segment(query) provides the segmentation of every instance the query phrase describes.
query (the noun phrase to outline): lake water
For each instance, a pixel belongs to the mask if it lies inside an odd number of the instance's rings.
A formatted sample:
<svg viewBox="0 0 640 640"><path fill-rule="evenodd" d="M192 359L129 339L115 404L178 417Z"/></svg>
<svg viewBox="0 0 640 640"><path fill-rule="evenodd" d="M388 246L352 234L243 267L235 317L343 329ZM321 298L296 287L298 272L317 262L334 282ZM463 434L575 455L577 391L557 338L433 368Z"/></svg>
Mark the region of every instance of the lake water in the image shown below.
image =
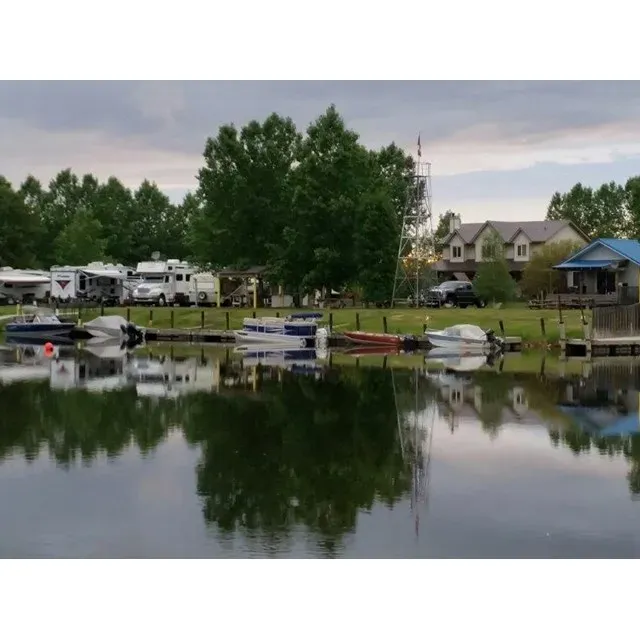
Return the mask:
<svg viewBox="0 0 640 640"><path fill-rule="evenodd" d="M138 351L128 355L113 346L58 347L52 356L38 346L0 345L0 558L176 558L199 557L376 558L448 557L453 558L640 557L640 390L638 366L628 362L597 363L582 372L558 375L558 366L517 374L495 365L471 372L386 368L335 356L330 362L312 352L241 357L227 350L203 349Z"/></svg>

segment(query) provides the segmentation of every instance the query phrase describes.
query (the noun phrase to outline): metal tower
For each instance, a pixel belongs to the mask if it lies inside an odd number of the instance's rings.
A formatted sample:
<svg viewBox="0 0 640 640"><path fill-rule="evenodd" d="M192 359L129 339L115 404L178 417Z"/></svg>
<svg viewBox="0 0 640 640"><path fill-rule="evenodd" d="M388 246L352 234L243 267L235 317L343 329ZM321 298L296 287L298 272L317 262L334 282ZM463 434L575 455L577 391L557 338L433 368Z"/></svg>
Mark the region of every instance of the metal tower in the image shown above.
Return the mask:
<svg viewBox="0 0 640 640"><path fill-rule="evenodd" d="M427 285L427 271L436 260L433 229L432 214L431 163L421 161L421 154L420 136L418 136L417 160L412 178L408 186L407 201L404 213L397 257L397 261L392 298L392 306L401 301L406 301L410 295L415 302Z"/></svg>

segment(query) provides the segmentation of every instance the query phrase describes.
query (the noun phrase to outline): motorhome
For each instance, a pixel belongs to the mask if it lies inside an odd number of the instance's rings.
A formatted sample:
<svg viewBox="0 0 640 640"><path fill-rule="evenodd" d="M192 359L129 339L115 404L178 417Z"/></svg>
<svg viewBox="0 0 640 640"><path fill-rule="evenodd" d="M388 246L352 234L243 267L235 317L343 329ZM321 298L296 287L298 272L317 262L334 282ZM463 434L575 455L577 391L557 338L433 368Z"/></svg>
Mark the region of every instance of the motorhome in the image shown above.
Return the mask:
<svg viewBox="0 0 640 640"><path fill-rule="evenodd" d="M66 302L86 300L102 301L113 304L121 304L130 297L138 279L133 268L121 265L105 264L101 262L93 262L86 266L56 266L51 268L51 297L53 301Z"/></svg>
<svg viewBox="0 0 640 640"><path fill-rule="evenodd" d="M30 303L34 301L44 301L48 299L50 295L51 285L51 278L49 273L45 271L27 270L14 269L10 267L2 267L0 270L0 304Z"/></svg>
<svg viewBox="0 0 640 640"><path fill-rule="evenodd" d="M132 302L136 305L155 305L160 306L171 305L190 306L189 289L192 276L196 271L189 263L175 259L156 260L141 262L137 265L136 274L140 278L140 282L133 291Z"/></svg>

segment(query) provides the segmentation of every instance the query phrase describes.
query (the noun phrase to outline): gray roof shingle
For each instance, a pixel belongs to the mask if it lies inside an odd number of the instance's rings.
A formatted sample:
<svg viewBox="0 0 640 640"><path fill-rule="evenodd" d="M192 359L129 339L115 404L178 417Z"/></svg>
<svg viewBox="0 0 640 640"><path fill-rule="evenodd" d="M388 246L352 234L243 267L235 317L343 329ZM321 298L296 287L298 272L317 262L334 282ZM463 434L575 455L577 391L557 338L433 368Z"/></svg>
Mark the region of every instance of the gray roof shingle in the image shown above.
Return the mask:
<svg viewBox="0 0 640 640"><path fill-rule="evenodd" d="M503 221L488 221L485 223L470 223L462 224L457 231L467 245L474 242L475 237L486 224L490 224L501 236L505 242L510 242L520 230L529 238L531 242L545 242L563 228L571 223L566 220L543 220L541 221L507 222ZM445 239L445 243L449 242L454 235L450 233Z"/></svg>

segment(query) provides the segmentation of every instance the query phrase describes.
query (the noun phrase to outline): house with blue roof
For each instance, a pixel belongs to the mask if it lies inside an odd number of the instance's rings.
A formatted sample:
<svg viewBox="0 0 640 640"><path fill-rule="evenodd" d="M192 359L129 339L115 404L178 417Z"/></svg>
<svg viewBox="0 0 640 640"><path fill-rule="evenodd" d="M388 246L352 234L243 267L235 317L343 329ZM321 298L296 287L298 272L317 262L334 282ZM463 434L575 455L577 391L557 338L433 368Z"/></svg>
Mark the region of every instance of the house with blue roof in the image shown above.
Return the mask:
<svg viewBox="0 0 640 640"><path fill-rule="evenodd" d="M640 242L633 239L601 238L593 241L578 251L568 259L553 268L567 272L567 284L569 288L582 294L621 294L627 302L638 302L638 288L640 284Z"/></svg>

